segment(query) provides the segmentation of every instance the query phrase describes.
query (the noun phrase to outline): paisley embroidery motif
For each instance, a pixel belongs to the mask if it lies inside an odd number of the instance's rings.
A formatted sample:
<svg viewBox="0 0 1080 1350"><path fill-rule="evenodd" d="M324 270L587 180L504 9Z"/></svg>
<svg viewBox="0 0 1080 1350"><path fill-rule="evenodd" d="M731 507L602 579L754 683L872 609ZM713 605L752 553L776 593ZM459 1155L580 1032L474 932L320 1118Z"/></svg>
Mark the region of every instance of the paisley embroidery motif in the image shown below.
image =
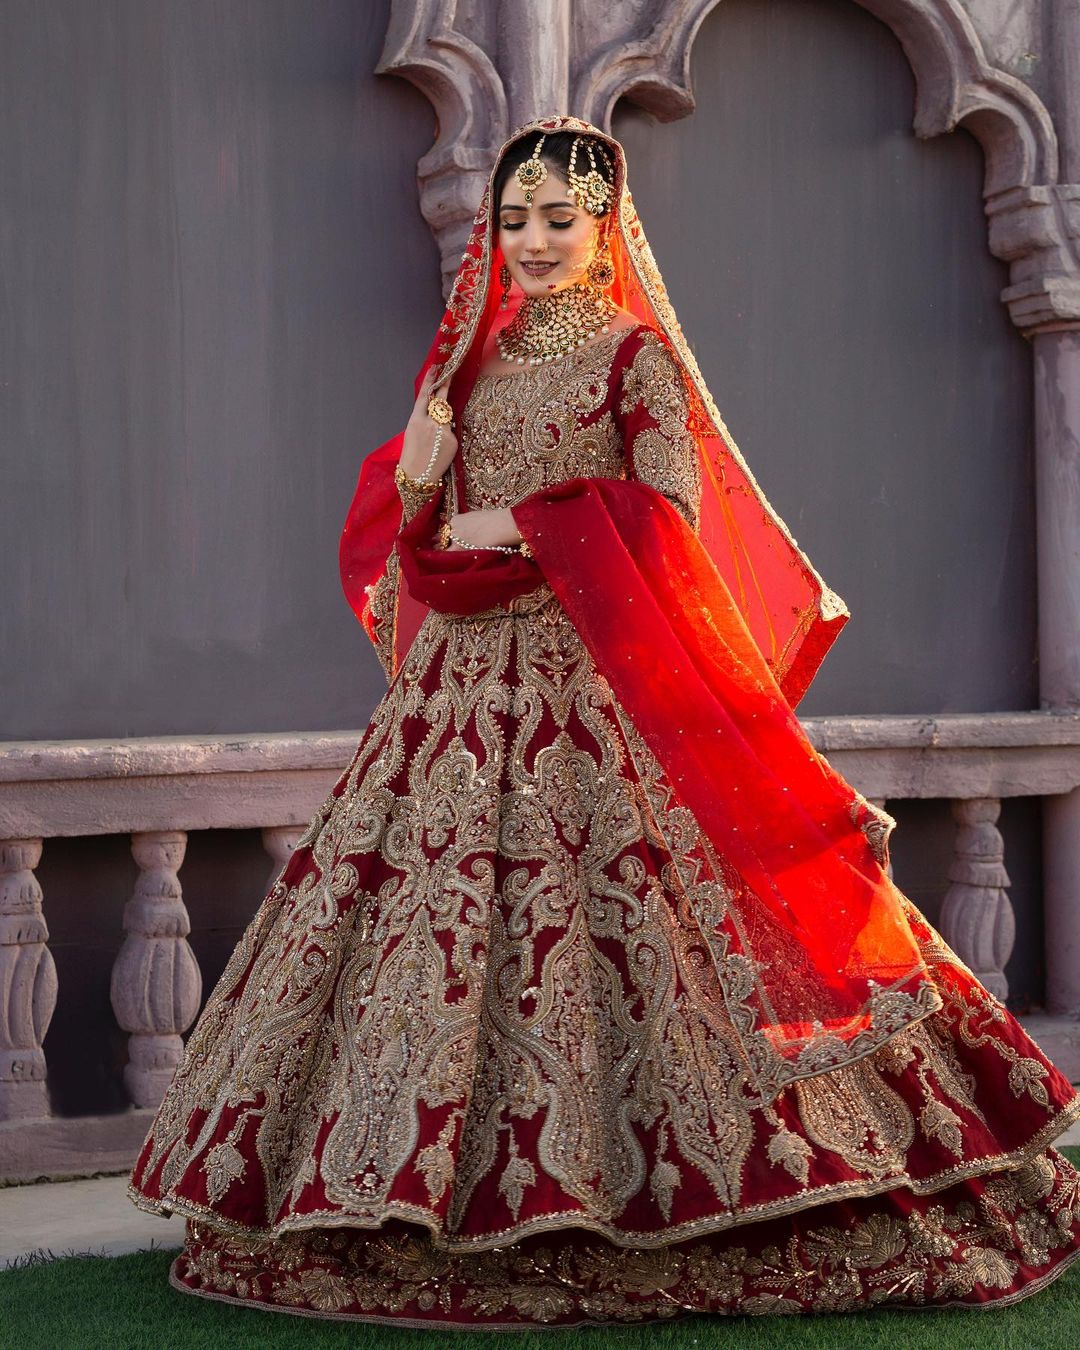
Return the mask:
<svg viewBox="0 0 1080 1350"><path fill-rule="evenodd" d="M429 614L344 774L315 815L230 960L193 1033L136 1170L132 1194L143 1207L199 1217L251 1244L279 1237L298 1263L288 1297L321 1309L355 1296L355 1276L332 1272L284 1235L314 1229L309 1241L332 1243L334 1230L404 1221L426 1227L444 1255L409 1246L416 1264L479 1258L533 1235L581 1227L638 1251L617 1278L666 1278L679 1264L671 1245L724 1229L905 1185L915 1195L1030 1159L1079 1108L1063 1082L912 907L907 916L939 986L941 1009L849 1064L819 1063L820 1079L784 1088L765 1106L749 1085L770 1075L770 1046L755 1030L755 969L741 954L729 911L730 878L601 676L556 598L543 586L504 609L466 619ZM644 477L693 520L698 486L684 452L685 389L661 339L640 328L576 353L571 378L549 369L495 380L505 395L478 384L461 438L472 492L497 504L580 471ZM735 1279L732 1251L707 1256L718 1289ZM513 1299L547 1309L555 1293L539 1285ZM621 342L629 342L620 378L612 374ZM389 1248L375 1236L362 1259Z"/></svg>

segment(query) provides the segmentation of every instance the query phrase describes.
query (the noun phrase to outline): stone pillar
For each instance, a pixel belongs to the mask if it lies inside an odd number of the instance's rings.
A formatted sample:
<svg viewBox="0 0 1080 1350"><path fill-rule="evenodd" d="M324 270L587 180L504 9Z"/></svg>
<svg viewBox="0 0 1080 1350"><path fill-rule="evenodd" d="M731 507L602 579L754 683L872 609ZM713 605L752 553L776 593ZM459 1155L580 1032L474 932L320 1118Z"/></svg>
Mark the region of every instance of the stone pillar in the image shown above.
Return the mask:
<svg viewBox="0 0 1080 1350"><path fill-rule="evenodd" d="M299 826L264 827L261 833L263 846L272 859L272 865L267 884L268 892L276 882L282 870L289 860L295 848L297 842L304 832L305 827Z"/></svg>
<svg viewBox="0 0 1080 1350"><path fill-rule="evenodd" d="M124 1080L131 1100L136 1107L157 1108L183 1053L181 1034L195 1018L201 999L201 974L186 938L191 928L177 873L186 849L186 834L178 830L132 834L132 852L140 871L137 883L124 915L125 938L112 972L111 1000L119 1025L129 1033L129 1061L124 1070Z"/></svg>
<svg viewBox="0 0 1080 1350"><path fill-rule="evenodd" d="M1033 337L1036 387L1036 479L1038 534L1040 694L1044 708L1080 709L1080 329L1040 332ZM1044 892L1048 1010L1080 1017L1080 790L1043 800Z"/></svg>
<svg viewBox="0 0 1080 1350"><path fill-rule="evenodd" d="M1080 256L1076 248L1080 222L1080 0L1055 0L1045 14L1045 80L1056 133L1059 162L1052 217L1029 207L1032 225L1018 231L1019 250L1011 267L1018 280L1029 275L1041 282L1042 301L1028 320L1013 307L1013 317L1031 336L1034 352L1040 685L1040 701L1044 708L1080 710ZM1043 799L1043 832L1046 1000L1048 1011L1080 1018L1080 791Z"/></svg>
<svg viewBox="0 0 1080 1350"><path fill-rule="evenodd" d="M499 45L499 68L506 91L510 129L540 117L570 111L569 83L570 75L570 0L501 0L498 21Z"/></svg>
<svg viewBox="0 0 1080 1350"><path fill-rule="evenodd" d="M1032 337L1035 365L1036 496L1038 525L1039 631L1040 690L1043 707L1080 709L1080 328L1038 332Z"/></svg>
<svg viewBox="0 0 1080 1350"><path fill-rule="evenodd" d="M958 825L953 861L948 873L951 884L944 900L939 923L943 937L990 992L1004 1002L1008 988L1004 970L1015 940L1015 919L1007 891L1009 880L1004 864L1004 843L996 824L1000 811L1000 800L992 798L953 801L952 814Z"/></svg>
<svg viewBox="0 0 1080 1350"><path fill-rule="evenodd" d="M55 965L47 945L48 933L42 909L42 892L34 874L42 852L42 841L36 838L0 841L0 1121L44 1118L50 1115L43 1041L55 1007L57 991Z"/></svg>

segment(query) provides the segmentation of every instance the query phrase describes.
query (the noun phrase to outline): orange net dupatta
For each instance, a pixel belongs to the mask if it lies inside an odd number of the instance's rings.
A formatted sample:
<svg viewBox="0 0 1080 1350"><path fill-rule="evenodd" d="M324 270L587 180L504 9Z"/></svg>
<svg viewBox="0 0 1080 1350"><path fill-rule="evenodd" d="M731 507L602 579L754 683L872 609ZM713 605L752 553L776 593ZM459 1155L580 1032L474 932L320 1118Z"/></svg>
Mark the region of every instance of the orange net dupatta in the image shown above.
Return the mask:
<svg viewBox="0 0 1080 1350"><path fill-rule="evenodd" d="M701 523L697 531L655 490L635 480L578 478L535 493L513 507L514 519L534 558L434 548L439 515L465 496L460 454L439 493L402 529L392 472L400 450L400 437L367 457L341 541L345 593L370 635L386 641L384 624L392 624L393 676L428 608L471 614L546 581L559 598L621 706L659 762L679 800L693 813L710 850L710 884L686 877L685 891L706 934L758 1092L767 1099L792 1079L818 1074L869 1052L941 1003L905 919L902 899L885 870L881 819L810 745L793 710L848 616L766 500L719 416L678 324L627 187L624 154L618 142L575 118L547 118L525 127L514 137L564 129L587 132L602 140L614 157L617 206L610 235L616 302L667 340L687 385L702 482ZM420 377L435 364L459 421L498 310L495 276L501 260L490 211L490 179L441 324ZM404 579L380 608L379 595L399 562Z"/></svg>

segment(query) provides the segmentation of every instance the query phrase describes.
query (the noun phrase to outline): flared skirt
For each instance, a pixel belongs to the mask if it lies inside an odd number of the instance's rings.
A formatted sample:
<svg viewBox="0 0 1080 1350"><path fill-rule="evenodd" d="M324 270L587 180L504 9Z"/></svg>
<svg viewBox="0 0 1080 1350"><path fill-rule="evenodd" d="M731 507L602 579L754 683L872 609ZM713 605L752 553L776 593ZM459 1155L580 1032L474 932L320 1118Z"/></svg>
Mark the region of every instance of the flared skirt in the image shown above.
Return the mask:
<svg viewBox="0 0 1080 1350"><path fill-rule="evenodd" d="M198 1294L315 1315L501 1328L663 1318L681 1312L781 1312L904 1304L999 1303L1035 1291L1080 1251L1080 1182L1068 1162L1048 1146L1080 1112L1075 1091L912 906L907 916L941 997L941 1006L858 1060L762 1096L747 1051L747 1011L722 959L725 877L556 601L544 588L502 611L465 620L430 614L344 772L261 905L196 1025L131 1179L136 1204L191 1220L173 1281Z"/></svg>

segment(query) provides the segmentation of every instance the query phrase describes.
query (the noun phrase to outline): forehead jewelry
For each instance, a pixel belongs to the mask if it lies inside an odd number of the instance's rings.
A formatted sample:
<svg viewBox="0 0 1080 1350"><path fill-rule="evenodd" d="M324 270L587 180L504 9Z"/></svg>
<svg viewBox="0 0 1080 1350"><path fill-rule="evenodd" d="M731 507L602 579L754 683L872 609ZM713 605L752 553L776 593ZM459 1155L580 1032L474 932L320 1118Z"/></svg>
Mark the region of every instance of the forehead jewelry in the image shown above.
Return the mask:
<svg viewBox="0 0 1080 1350"><path fill-rule="evenodd" d="M523 193L526 204L531 206L534 191L547 180L547 167L540 158L540 153L546 138L546 133L541 135L533 150L531 157L520 164L515 171L515 178Z"/></svg>
<svg viewBox="0 0 1080 1350"><path fill-rule="evenodd" d="M577 135L572 144L568 173L568 187L571 198L580 206L595 216L602 216L607 212L612 192L611 184L598 172L592 141ZM577 172L577 155L583 139L590 166L589 171L583 174ZM602 160L610 170L610 164L600 151Z"/></svg>

